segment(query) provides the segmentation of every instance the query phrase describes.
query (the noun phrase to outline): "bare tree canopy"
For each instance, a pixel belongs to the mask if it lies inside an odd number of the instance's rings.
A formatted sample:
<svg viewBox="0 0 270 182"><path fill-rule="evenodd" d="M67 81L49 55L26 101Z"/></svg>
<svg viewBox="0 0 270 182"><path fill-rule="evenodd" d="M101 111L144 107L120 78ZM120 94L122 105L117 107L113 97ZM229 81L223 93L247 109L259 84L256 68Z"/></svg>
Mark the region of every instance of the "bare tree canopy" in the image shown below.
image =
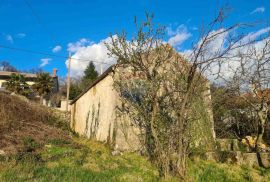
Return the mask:
<svg viewBox="0 0 270 182"><path fill-rule="evenodd" d="M0 61L0 70L3 71L17 72L17 69L13 66L7 61Z"/></svg>
<svg viewBox="0 0 270 182"><path fill-rule="evenodd" d="M107 43L107 47L111 56L117 59L114 78L115 80L115 88L121 93L122 105L119 109L120 113L129 115L133 119L133 123L141 128L142 142L146 149L150 158L160 168L160 174L166 177L170 173L185 176L186 170L186 159L191 150L192 141L190 137L196 134L192 130L203 114L198 111L198 106L203 106L208 114L212 111L206 110L211 106L208 77L213 81L213 77L224 78L221 76L223 63L227 61L232 61L240 57L239 50L246 49L260 40L258 39L247 39L247 35L243 29L252 25L239 23L229 26L224 26L224 22L226 15L226 8L220 10L216 18L208 25L203 25L200 31L200 36L197 43L193 44L192 49L184 52L183 57L164 41L164 27L154 25L152 20L153 16L147 14L145 22L138 24L135 18L135 24L137 28L136 34L129 41L125 32L111 37L111 43ZM214 128L207 126L211 131L205 130L206 132L211 133ZM204 114L209 120L209 116ZM266 37L259 39L264 40Z"/></svg>

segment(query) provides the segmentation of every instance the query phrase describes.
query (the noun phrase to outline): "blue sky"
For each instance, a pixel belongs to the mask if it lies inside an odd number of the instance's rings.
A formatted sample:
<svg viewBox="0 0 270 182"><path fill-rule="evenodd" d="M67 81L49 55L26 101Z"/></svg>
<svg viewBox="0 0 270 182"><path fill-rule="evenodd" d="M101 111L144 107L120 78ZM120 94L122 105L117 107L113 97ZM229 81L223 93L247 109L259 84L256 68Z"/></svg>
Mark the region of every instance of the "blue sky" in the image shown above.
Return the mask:
<svg viewBox="0 0 270 182"><path fill-rule="evenodd" d="M25 0L0 0L0 45L43 52L51 54L67 56L70 49L73 55L78 57L82 56L85 60L88 56L97 61L107 61L104 50L100 43L109 36L110 33L125 30L129 33L134 32L134 27L133 20L136 15L138 20L143 20L146 11L156 14L154 21L168 27L168 41L175 45L179 51L188 49L191 42L195 40L198 35L198 29L203 22L208 23L215 15L219 7L227 4L233 9L225 24L232 24L238 22L251 22L257 20L269 21L270 15L270 0L229 0L225 1L211 0L195 0L191 1L169 0L164 1L160 0L124 0L106 1L97 0L93 1L87 0ZM50 72L55 66L59 71L59 75L65 76L66 72L65 58L33 54L0 48L0 61L6 60L19 69L24 70L41 67L45 70ZM84 69L85 63L74 63L74 74L80 75L79 73ZM26 2L30 3L37 17L33 13ZM263 26L256 29L264 28Z"/></svg>

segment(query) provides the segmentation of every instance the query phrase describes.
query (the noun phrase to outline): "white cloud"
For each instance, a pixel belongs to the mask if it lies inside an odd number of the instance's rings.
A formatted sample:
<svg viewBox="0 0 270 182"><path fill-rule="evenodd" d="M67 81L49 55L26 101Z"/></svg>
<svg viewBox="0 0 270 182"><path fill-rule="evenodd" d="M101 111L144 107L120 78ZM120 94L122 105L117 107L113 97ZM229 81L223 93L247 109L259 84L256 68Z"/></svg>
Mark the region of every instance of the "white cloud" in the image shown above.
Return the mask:
<svg viewBox="0 0 270 182"><path fill-rule="evenodd" d="M214 30L209 33L209 37L213 37L212 38L208 40L208 41L204 43L203 49L200 51L205 53L204 55L204 59L210 58L211 57L216 54L223 49L226 42L226 37L228 36L229 32L227 32L221 33L225 30L221 28L222 29ZM192 50L186 50L181 53L186 57L186 59L193 61L192 60L193 56L192 54ZM198 41L197 46L198 48L202 43L202 39ZM213 35L215 35L217 36L211 36Z"/></svg>
<svg viewBox="0 0 270 182"><path fill-rule="evenodd" d="M56 46L52 49L53 54L54 53L56 53L62 50L62 47L60 45L58 45Z"/></svg>
<svg viewBox="0 0 270 182"><path fill-rule="evenodd" d="M255 9L249 14L261 13L264 13L265 11L265 7L259 7Z"/></svg>
<svg viewBox="0 0 270 182"><path fill-rule="evenodd" d="M243 47L237 48L233 50L228 53L231 58L219 60L211 64L209 68L205 71L205 75L209 80L214 82L223 83L223 79L217 79L218 72L221 77L226 80L230 79L241 65L240 60L235 56L239 53L247 53L249 50L247 45ZM207 42L202 51L204 56L198 59L207 60L215 56L221 50L225 49L227 42L235 32L231 31L233 32L228 32L220 34L213 39ZM252 32L246 35L236 46L245 44L251 41L256 40L261 36L264 36L270 33L270 27L266 27L256 31L257 32ZM181 52L185 58L191 61L194 56L192 50L186 50ZM253 45L258 52L265 43L265 40L254 43ZM225 29L218 29L220 30L215 30L210 33L210 35L216 33L221 32ZM200 46L202 39L198 43Z"/></svg>
<svg viewBox="0 0 270 182"><path fill-rule="evenodd" d="M43 67L49 64L49 62L53 59L49 58L42 58L41 61L41 65L40 63L39 67Z"/></svg>
<svg viewBox="0 0 270 182"><path fill-rule="evenodd" d="M80 48L88 46L94 44L94 42L89 40L85 38L82 38L78 41L73 43L69 43L68 45L68 49L67 50L72 53L77 52Z"/></svg>
<svg viewBox="0 0 270 182"><path fill-rule="evenodd" d="M6 35L6 40L11 43L15 42L13 41L13 37L9 34Z"/></svg>
<svg viewBox="0 0 270 182"><path fill-rule="evenodd" d="M24 33L18 33L17 36L19 38L23 38L27 35Z"/></svg>
<svg viewBox="0 0 270 182"><path fill-rule="evenodd" d="M242 43L245 43L256 40L258 38L263 35L267 33L270 33L270 27L265 27L267 28L263 28L255 32L252 32L247 35L243 38Z"/></svg>
<svg viewBox="0 0 270 182"><path fill-rule="evenodd" d="M170 27L167 28L167 33L170 38L169 37L168 43L173 46L178 47L185 41L192 36L192 34L188 32L186 27L185 25L182 25L178 26L176 30L174 30Z"/></svg>
<svg viewBox="0 0 270 182"><path fill-rule="evenodd" d="M109 66L115 63L114 59L108 56L108 52L106 47L104 43L110 41L110 37L102 40L98 43L94 43L86 39L81 39L78 41L74 43L69 43L68 45L68 49L69 51L75 53L72 55L71 68L71 75L76 77L81 76L82 76L85 69L91 60L93 62L97 70L99 73L102 67L104 72ZM68 63L68 61L66 61L66 66ZM102 63L106 63L107 64L102 64Z"/></svg>

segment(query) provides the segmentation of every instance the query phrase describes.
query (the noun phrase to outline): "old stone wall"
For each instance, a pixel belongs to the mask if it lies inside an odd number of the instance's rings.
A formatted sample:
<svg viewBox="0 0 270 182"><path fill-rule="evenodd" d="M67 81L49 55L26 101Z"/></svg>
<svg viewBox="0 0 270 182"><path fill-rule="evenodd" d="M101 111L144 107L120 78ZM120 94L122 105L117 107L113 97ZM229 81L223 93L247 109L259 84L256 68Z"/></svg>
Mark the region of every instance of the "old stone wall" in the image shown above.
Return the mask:
<svg viewBox="0 0 270 182"><path fill-rule="evenodd" d="M139 142L137 136L133 132L129 119L125 117L116 118L116 107L119 102L119 97L117 93L113 88L113 80L111 75L107 75L106 77L99 81L96 85L91 88L74 103L71 106L71 128L76 132L82 136L95 139L99 141L107 142L115 148L121 150L136 150L139 146Z"/></svg>

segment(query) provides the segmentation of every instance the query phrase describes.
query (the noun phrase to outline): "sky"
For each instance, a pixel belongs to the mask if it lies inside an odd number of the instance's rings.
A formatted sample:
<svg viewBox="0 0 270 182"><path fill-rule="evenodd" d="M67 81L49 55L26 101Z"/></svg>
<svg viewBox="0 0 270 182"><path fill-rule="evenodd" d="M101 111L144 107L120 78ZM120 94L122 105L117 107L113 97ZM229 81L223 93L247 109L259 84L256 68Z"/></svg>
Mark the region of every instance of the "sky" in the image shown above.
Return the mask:
<svg viewBox="0 0 270 182"><path fill-rule="evenodd" d="M71 53L72 57L80 60L72 60L71 69L72 76L81 76L88 63L87 60L94 60L98 71L107 67L115 61L108 57L104 42L109 40L109 35L124 30L130 35L135 31L133 20L135 15L138 21L142 21L145 17L145 12L149 12L154 14L154 22L159 23L167 28L166 42L172 45L180 52L188 50L193 42L198 38L199 28L205 23L209 23L217 13L217 11L221 6L226 5L232 9L224 25L229 25L239 22L270 21L270 0L229 0L225 1L215 0L194 0L190 1L174 0L115 0L113 1L99 0L7 0L0 0L0 61L8 61L13 65L20 70L28 70L34 68L41 68L48 72L52 72L53 68L57 68L59 76L65 76L67 72L66 61L66 57ZM265 24L254 28L253 33L269 27ZM14 50L19 49L29 50L33 52L40 52L46 54L34 54L30 52ZM108 64L100 66L100 62Z"/></svg>

